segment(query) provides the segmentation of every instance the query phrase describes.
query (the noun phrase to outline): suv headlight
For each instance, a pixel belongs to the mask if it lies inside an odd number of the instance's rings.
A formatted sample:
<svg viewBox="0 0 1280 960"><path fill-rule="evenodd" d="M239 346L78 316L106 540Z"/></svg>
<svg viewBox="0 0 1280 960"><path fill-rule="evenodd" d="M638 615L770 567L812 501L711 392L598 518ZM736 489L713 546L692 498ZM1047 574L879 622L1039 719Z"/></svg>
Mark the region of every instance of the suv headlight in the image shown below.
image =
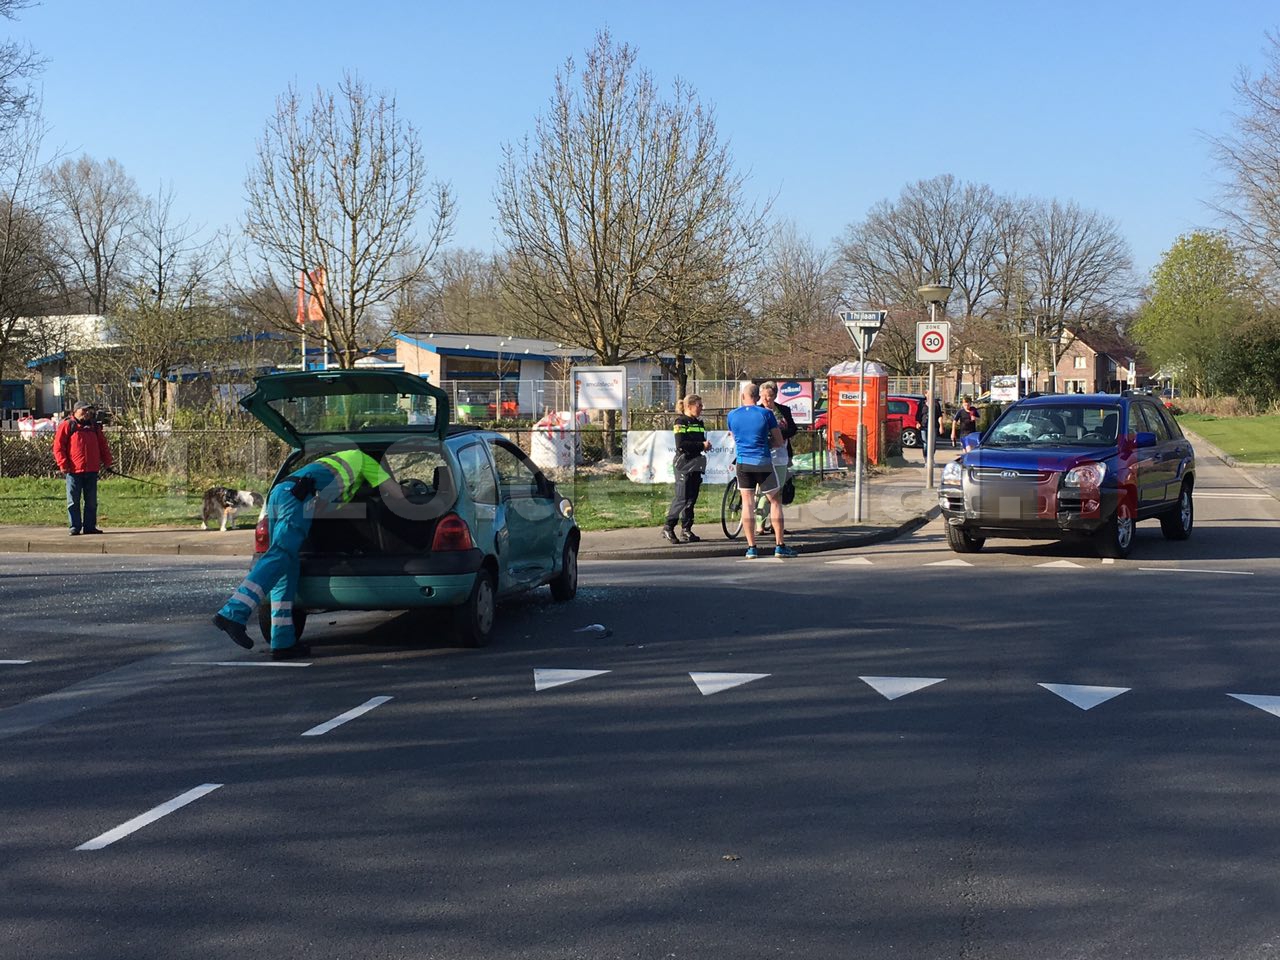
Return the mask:
<svg viewBox="0 0 1280 960"><path fill-rule="evenodd" d="M953 461L946 464L943 468L941 478L942 483L946 484L949 483L958 485L962 483L963 467L961 461Z"/></svg>
<svg viewBox="0 0 1280 960"><path fill-rule="evenodd" d="M1105 476L1106 470L1105 464L1096 462L1089 462L1074 467L1065 474L1062 480L1063 486L1078 487L1083 486L1100 487Z"/></svg>

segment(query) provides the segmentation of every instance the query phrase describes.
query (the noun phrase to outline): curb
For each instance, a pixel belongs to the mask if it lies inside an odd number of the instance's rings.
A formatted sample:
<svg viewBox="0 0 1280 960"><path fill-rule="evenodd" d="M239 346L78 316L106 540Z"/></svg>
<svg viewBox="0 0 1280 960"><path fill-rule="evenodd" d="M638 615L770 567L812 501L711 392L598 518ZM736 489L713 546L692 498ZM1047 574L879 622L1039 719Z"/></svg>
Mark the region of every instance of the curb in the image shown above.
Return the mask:
<svg viewBox="0 0 1280 960"><path fill-rule="evenodd" d="M579 558L585 560L630 560L699 559L741 557L745 549L745 540L676 546L672 545L625 549L580 550ZM935 519L940 513L938 506L933 506L926 513L915 516L895 526L874 527L859 533L839 533L814 542L806 542L804 533L796 533L794 541L788 540L805 554L832 552L885 542L915 531ZM584 533L584 543L589 535Z"/></svg>

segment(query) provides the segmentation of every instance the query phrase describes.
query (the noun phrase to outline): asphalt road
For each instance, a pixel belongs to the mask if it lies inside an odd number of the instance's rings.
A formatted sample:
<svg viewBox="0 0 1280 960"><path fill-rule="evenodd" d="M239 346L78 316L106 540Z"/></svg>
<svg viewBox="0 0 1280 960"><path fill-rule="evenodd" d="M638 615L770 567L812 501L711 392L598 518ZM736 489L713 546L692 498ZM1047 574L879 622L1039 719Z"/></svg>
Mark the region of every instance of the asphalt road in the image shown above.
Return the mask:
<svg viewBox="0 0 1280 960"><path fill-rule="evenodd" d="M1193 539L1166 543L1154 522L1141 523L1132 559L1105 564L1081 546L994 541L959 565L936 523L897 543L788 561L702 560L585 563L579 600L561 607L542 595L503 605L494 644L479 652L453 648L438 618L363 614L313 616L306 629L316 654L308 667L273 665L230 644L206 622L244 569L240 560L0 556L0 956L31 958L537 958L1259 958L1280 956L1277 795L1280 790L1280 716L1231 695L1280 698L1280 504L1224 467L1203 463Z"/></svg>

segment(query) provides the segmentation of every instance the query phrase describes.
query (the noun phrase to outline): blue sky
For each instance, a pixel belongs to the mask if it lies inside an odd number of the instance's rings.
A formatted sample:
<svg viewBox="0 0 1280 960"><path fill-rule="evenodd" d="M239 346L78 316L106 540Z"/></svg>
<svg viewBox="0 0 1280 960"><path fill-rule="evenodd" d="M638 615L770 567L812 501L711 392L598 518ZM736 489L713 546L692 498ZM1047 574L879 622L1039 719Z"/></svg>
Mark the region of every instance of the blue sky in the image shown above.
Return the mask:
<svg viewBox="0 0 1280 960"><path fill-rule="evenodd" d="M640 61L664 86L680 75L716 108L721 132L759 196L776 194L775 210L819 244L828 244L878 200L895 196L907 182L944 173L988 184L999 192L1074 200L1117 219L1144 274L1180 232L1214 223L1208 207L1217 176L1203 136L1226 130L1238 68L1261 65L1266 30L1280 28L1280 7L1271 2L941 3L576 3L351 2L268 0L193 4L146 0L124 3L46 0L8 28L50 60L41 81L50 144L67 153L117 158L147 192L172 183L178 208L208 227L234 226L243 213L243 177L275 98L292 82L304 89L335 86L344 69L355 69L375 88L396 93L402 112L422 131L434 177L452 183L461 207L453 245L494 249L492 193L502 143L522 138L548 103L557 66L584 51L602 26L638 49Z"/></svg>

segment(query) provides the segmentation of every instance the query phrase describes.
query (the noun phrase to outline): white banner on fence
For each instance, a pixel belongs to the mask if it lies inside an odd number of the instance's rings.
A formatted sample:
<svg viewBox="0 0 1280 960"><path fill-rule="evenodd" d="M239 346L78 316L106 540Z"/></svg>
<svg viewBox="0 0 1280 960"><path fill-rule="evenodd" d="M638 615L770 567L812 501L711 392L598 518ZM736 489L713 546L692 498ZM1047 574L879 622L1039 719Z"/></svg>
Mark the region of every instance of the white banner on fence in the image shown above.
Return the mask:
<svg viewBox="0 0 1280 960"><path fill-rule="evenodd" d="M628 431L624 456L624 466L628 479L636 483L649 484L674 483L673 465L675 452L675 437L672 431L633 431ZM704 476L704 483L725 484L734 475L736 450L732 436L728 431L709 431L707 435L713 446L707 453L708 466Z"/></svg>

